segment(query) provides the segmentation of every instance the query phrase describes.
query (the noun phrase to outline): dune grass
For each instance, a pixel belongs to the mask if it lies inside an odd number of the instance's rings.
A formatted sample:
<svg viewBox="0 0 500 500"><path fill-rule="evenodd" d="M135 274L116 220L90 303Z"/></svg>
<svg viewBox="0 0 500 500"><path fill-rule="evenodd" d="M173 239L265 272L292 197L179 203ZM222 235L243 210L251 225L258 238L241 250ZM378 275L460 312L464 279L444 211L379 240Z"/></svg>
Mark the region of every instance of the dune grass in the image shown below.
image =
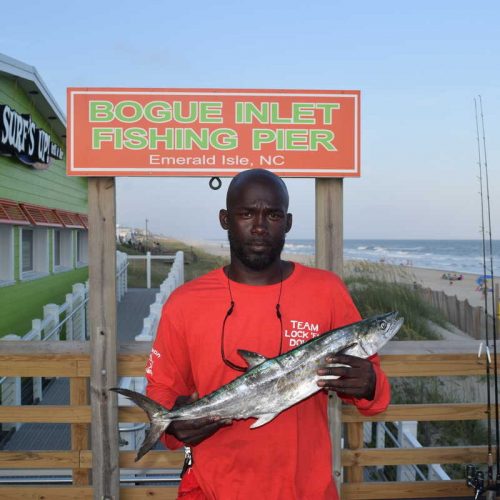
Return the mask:
<svg viewBox="0 0 500 500"><path fill-rule="evenodd" d="M365 262L351 262L347 267L345 281L362 316L367 317L392 311L398 311L405 320L403 327L396 336L394 340L437 340L441 338L429 327L429 320L444 327L445 321L440 313L421 298L411 273L405 268Z"/></svg>

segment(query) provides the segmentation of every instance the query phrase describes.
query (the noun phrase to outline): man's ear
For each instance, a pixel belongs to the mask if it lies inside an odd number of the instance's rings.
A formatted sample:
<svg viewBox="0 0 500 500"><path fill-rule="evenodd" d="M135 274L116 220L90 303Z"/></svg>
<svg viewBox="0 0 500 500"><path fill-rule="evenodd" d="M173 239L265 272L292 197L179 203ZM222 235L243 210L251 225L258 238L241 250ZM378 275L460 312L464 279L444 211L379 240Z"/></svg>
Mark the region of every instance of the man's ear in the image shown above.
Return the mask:
<svg viewBox="0 0 500 500"><path fill-rule="evenodd" d="M292 226L292 220L293 218L291 213L287 213L286 216L287 220L286 225L286 232L287 234L290 230Z"/></svg>
<svg viewBox="0 0 500 500"><path fill-rule="evenodd" d="M219 221L221 226L224 230L228 230L228 213L226 209L221 209L219 212Z"/></svg>

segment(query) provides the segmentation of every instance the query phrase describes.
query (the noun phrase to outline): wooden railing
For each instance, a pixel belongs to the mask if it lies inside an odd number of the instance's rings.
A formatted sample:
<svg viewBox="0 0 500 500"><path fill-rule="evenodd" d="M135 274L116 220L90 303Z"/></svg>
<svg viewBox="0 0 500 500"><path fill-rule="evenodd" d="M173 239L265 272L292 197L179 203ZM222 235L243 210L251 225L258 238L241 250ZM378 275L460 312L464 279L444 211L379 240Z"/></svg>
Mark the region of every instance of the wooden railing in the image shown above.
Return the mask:
<svg viewBox="0 0 500 500"><path fill-rule="evenodd" d="M24 343L5 341L0 345L0 376L49 377L68 377L70 381L70 406L0 406L0 422L71 423L71 451L0 451L0 469L68 469L72 471L72 486L0 486L0 498L91 499L90 473L92 466L92 454L89 448L89 426L91 422L88 383L91 369L88 342L36 342ZM374 417L364 417L351 407L343 408L343 418L347 428L347 446L342 453L342 462L346 472L342 489L342 499L384 499L464 497L471 496L471 490L466 488L464 481L368 482L363 481L363 466L386 465L448 463L484 463L486 459L486 446L442 447L415 449L383 449L363 448L363 423L369 421L430 421L481 420L486 418L487 405L476 403L459 404L435 404L391 405L387 411ZM390 377L402 377L484 375L486 359L477 357L478 343L474 341L454 342L393 342L384 349L382 356L382 366ZM135 452L120 452L120 467L130 469L149 469L180 468L184 458L180 452L151 451L138 463L134 462ZM118 376L143 376L146 359L150 347L149 343L121 346L118 359ZM127 500L144 499L154 496L164 499L176 498L176 487L166 486L121 486L120 497ZM147 422L147 417L138 407L124 407L119 410L119 422Z"/></svg>

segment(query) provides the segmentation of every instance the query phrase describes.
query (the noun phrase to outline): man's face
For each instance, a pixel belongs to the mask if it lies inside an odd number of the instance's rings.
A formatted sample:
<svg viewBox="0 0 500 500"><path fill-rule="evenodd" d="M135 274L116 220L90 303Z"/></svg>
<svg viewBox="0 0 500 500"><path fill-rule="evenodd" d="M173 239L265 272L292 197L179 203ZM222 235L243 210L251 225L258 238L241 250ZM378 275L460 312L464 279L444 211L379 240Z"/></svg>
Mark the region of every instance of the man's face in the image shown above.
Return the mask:
<svg viewBox="0 0 500 500"><path fill-rule="evenodd" d="M272 183L252 182L241 188L228 205L228 209L221 211L220 217L223 228L227 229L230 246L233 255L248 268L258 271L268 268L275 260L279 258L285 242L285 235L291 227L291 215L287 213L287 204L281 189Z"/></svg>

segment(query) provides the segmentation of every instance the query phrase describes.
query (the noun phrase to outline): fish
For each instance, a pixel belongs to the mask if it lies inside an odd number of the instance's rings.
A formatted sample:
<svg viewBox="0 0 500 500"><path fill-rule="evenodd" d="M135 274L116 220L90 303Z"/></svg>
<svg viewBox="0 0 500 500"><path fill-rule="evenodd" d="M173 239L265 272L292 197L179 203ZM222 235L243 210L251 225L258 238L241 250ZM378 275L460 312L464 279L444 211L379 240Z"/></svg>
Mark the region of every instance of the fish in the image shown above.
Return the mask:
<svg viewBox="0 0 500 500"><path fill-rule="evenodd" d="M316 384L319 379L338 378L334 376L318 376L317 371L320 365L325 365L325 356L333 354L347 354L363 358L367 358L373 355L395 335L402 326L404 319L399 317L398 311L375 316L326 332L277 357L269 358L255 352L239 349L238 352L248 365L247 371L227 384L195 401L170 410L142 394L125 388L115 388L109 389L128 398L146 412L150 420L150 428L137 454L135 461L139 460L153 447L173 420L189 420L210 417L232 420L246 419L251 417L258 418L249 428L255 429L271 421L282 412L322 389Z"/></svg>

